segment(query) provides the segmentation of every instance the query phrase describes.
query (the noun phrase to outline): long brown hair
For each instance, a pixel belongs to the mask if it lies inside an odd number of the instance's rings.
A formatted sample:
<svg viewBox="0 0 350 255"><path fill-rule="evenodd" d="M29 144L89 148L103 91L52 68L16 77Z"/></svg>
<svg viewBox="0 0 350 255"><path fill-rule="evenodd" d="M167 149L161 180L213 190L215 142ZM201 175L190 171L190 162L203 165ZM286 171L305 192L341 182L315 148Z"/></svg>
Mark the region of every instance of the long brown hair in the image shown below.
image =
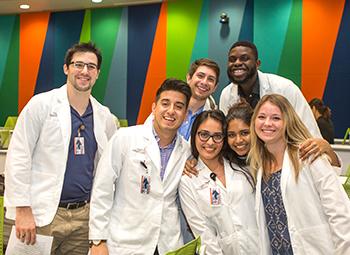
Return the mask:
<svg viewBox="0 0 350 255"><path fill-rule="evenodd" d="M257 135L255 129L255 121L262 105L267 102L269 102L279 108L282 114L282 118L284 122L283 131L284 129L284 137L288 152L290 158L293 166L296 180L297 181L301 167L298 153L299 145L307 139L311 138L311 134L301 120L288 100L283 96L276 94L270 94L261 98L255 109L250 126L251 138L251 149L248 157L250 161L250 165L255 177L258 169L262 167L264 180L268 180L271 175L271 168L273 163L277 163L273 154L269 152L264 143Z"/></svg>

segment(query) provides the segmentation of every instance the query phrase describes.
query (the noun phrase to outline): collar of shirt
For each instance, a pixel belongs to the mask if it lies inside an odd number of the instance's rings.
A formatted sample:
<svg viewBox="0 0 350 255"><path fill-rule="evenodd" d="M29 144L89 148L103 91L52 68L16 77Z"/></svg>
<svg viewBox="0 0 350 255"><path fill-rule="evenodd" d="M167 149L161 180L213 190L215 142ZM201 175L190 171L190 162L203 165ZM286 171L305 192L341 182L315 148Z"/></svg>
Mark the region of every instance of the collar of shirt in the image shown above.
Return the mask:
<svg viewBox="0 0 350 255"><path fill-rule="evenodd" d="M175 146L176 141L177 137L177 133L176 135L170 144L163 147L160 146L160 139L153 126L152 127L152 131L155 138L157 142L158 146L160 150L170 149L172 150Z"/></svg>
<svg viewBox="0 0 350 255"><path fill-rule="evenodd" d="M241 86L239 84L238 87L238 92L239 96L245 99L251 106L254 109L256 105L260 99L260 86L259 79L258 76L253 86L252 91L249 95L245 95Z"/></svg>
<svg viewBox="0 0 350 255"><path fill-rule="evenodd" d="M204 109L204 105L201 107L194 113L190 110L189 109L186 118L182 124L179 129L179 133L188 141L191 134L191 130L193 123L195 119Z"/></svg>

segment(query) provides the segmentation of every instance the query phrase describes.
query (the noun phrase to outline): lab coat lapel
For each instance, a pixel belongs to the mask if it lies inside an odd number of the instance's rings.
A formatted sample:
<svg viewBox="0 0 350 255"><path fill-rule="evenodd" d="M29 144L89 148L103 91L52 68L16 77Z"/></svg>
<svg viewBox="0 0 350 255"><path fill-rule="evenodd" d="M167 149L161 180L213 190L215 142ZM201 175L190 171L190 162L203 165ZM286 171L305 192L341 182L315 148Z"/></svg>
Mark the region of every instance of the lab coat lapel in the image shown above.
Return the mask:
<svg viewBox="0 0 350 255"><path fill-rule="evenodd" d="M90 97L90 101L92 106L93 112L93 123L94 123L93 127L94 133L98 147L98 151L102 152L104 148L108 141L104 131L102 128L106 126L102 124L105 123L105 119L101 118L104 116L100 114L99 115L99 110L96 99L94 99L91 95ZM94 124L97 123L99 124Z"/></svg>
<svg viewBox="0 0 350 255"><path fill-rule="evenodd" d="M286 187L289 180L292 176L293 167L291 166L289 157L288 153L288 149L286 149L284 153L283 163L282 167L281 180L281 192L283 197L285 197L286 191Z"/></svg>
<svg viewBox="0 0 350 255"><path fill-rule="evenodd" d="M71 136L71 118L70 107L67 94L67 89L66 85L65 85L58 89L58 94L56 100L57 100L52 108L50 115L57 115L58 119L59 119L61 131L65 146L65 148L69 149L69 145Z"/></svg>
<svg viewBox="0 0 350 255"><path fill-rule="evenodd" d="M152 129L153 122L149 122L144 124L145 126L144 140L146 156L152 163L156 168L158 173L160 173L161 164L160 159L160 152L158 144L154 136Z"/></svg>

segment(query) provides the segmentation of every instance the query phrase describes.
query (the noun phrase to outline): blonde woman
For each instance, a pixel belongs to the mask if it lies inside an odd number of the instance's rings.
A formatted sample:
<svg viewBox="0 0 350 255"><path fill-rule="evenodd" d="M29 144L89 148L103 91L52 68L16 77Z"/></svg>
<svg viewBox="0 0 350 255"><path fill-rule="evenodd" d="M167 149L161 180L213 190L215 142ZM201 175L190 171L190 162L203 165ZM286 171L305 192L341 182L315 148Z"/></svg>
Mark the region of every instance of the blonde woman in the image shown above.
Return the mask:
<svg viewBox="0 0 350 255"><path fill-rule="evenodd" d="M263 97L258 104L253 115L251 125L251 150L249 154L250 163L257 179L256 196L256 209L260 243L262 254L350 254L350 203L329 162L323 155L311 163L300 161L298 154L299 145L311 136L309 132L296 113L287 99L280 95L272 94Z"/></svg>

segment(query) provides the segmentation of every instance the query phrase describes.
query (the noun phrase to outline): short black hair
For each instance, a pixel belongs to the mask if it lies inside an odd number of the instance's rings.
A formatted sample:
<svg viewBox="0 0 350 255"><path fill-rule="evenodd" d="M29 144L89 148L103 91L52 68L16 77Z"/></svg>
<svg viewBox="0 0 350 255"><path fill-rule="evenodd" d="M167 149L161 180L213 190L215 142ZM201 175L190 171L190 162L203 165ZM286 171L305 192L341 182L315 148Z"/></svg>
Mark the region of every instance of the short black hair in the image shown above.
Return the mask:
<svg viewBox="0 0 350 255"><path fill-rule="evenodd" d="M191 151L194 158L198 159L199 153L196 147L195 139L200 125L206 120L210 118L221 123L222 127L222 131L224 135L223 146L221 151L219 155L222 156L225 150L226 145L227 147L227 143L226 134L227 126L224 113L222 111L218 110L208 110L200 113L196 118L192 126L191 133Z"/></svg>
<svg viewBox="0 0 350 255"><path fill-rule="evenodd" d="M97 68L99 71L102 63L102 56L101 51L97 48L95 44L91 42L87 42L89 43L79 43L75 44L70 48L66 51L64 62L67 67L71 64L71 60L72 60L74 54L78 52L90 52L95 54L97 58L98 62L97 64Z"/></svg>
<svg viewBox="0 0 350 255"><path fill-rule="evenodd" d="M158 101L162 92L167 91L176 91L182 93L184 96L185 94L186 101L185 106L186 104L186 108L188 108L189 102L192 95L191 89L189 85L185 82L184 81L173 78L168 78L163 82L159 88L156 93L156 102Z"/></svg>
<svg viewBox="0 0 350 255"><path fill-rule="evenodd" d="M229 51L229 54L233 48L241 46L243 47L247 47L251 49L252 50L254 55L255 55L255 60L258 60L258 52L257 48L255 44L249 41L238 41L234 43L231 47Z"/></svg>

